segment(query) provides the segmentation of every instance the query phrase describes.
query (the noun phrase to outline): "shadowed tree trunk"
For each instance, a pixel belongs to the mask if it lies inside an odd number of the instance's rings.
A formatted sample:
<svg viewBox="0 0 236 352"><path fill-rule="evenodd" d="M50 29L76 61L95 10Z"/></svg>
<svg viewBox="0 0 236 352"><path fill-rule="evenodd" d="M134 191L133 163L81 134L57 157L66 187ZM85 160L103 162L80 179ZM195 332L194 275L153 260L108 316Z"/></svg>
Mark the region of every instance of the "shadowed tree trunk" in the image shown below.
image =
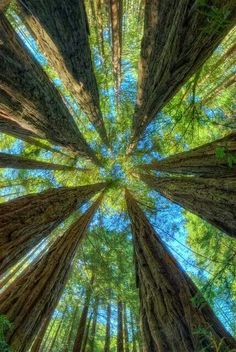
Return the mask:
<svg viewBox="0 0 236 352"><path fill-rule="evenodd" d="M91 323L92 321L92 315L90 315L88 319L88 321L86 327L83 341L83 345L81 349L81 352L85 352L87 351L89 336Z"/></svg>
<svg viewBox="0 0 236 352"><path fill-rule="evenodd" d="M236 177L221 177L215 178L211 177L189 177L185 176L177 177L159 177L148 175L141 175L141 179L151 188L157 191L170 200L180 205L205 220L234 238L236 237L236 220L235 216L236 212Z"/></svg>
<svg viewBox="0 0 236 352"><path fill-rule="evenodd" d="M100 164L95 154L89 146L78 129L76 124L65 105L59 93L40 66L11 26L3 14L0 14L0 38L1 42L0 51L0 58L1 62L0 71L0 115L8 118L16 122L23 128L32 132L40 138L46 139L55 144L59 144L81 154L83 156L91 158L95 163Z"/></svg>
<svg viewBox="0 0 236 352"><path fill-rule="evenodd" d="M110 352L110 348L111 334L111 305L110 300L107 305L107 309L106 326L106 332L105 339L104 352Z"/></svg>
<svg viewBox="0 0 236 352"><path fill-rule="evenodd" d="M174 173L187 174L195 174L201 176L223 177L236 175L236 164L233 163L231 167L229 165L230 158L234 157L236 163L236 132L235 132L223 138L182 153L176 154L159 161L155 160L150 164L139 165L141 169L148 170L154 170ZM223 152L222 157L217 156L217 152Z"/></svg>
<svg viewBox="0 0 236 352"><path fill-rule="evenodd" d="M131 311L131 323L132 339L132 352L137 352L137 345L136 336L136 332L134 326L134 321L133 316Z"/></svg>
<svg viewBox="0 0 236 352"><path fill-rule="evenodd" d="M63 235L56 239L47 252L41 259L37 260L16 279L0 296L0 313L6 315L9 320L13 323L13 328L8 332L7 341L15 352L26 352L32 341L42 325L55 308L66 283L72 262L77 249L83 238L96 210L100 204L103 196L102 193L89 209L77 220L70 227Z"/></svg>
<svg viewBox="0 0 236 352"><path fill-rule="evenodd" d="M124 338L123 321L123 302L119 300L117 306L117 352L124 352Z"/></svg>
<svg viewBox="0 0 236 352"><path fill-rule="evenodd" d="M95 299L93 312L93 316L91 330L89 337L88 346L88 352L94 352L94 348L96 335L97 321L98 315L99 299L97 296Z"/></svg>
<svg viewBox="0 0 236 352"><path fill-rule="evenodd" d="M124 332L125 348L125 352L129 352L129 333L128 329L127 312L126 305L124 302L123 306L124 316Z"/></svg>
<svg viewBox="0 0 236 352"><path fill-rule="evenodd" d="M116 95L119 95L120 86L121 82L121 66L122 44L122 29L123 7L123 0L110 0L110 14L111 18L112 34L112 56L113 70L115 78L116 86Z"/></svg>
<svg viewBox="0 0 236 352"><path fill-rule="evenodd" d="M133 142L136 143L138 139L142 136L148 124L154 119L156 115L177 92L182 85L198 70L233 26L235 22L236 9L235 2L230 0L218 0L214 1L210 0L203 1L185 0L167 0L163 1L153 0L146 0L145 9L144 32L141 47L141 56L139 64L138 90L137 101L133 120L134 128Z"/></svg>
<svg viewBox="0 0 236 352"><path fill-rule="evenodd" d="M35 246L64 220L75 210L79 208L87 200L105 187L105 183L100 183L92 185L68 188L50 189L38 194L32 194L25 196L0 204L0 274L11 267L26 254L29 250Z"/></svg>
<svg viewBox="0 0 236 352"><path fill-rule="evenodd" d="M86 290L84 305L81 316L79 322L76 336L72 351L75 352L82 352L83 342L85 338L86 332L86 326L88 315L89 309L92 293L93 286L94 280L94 275L92 275L89 287Z"/></svg>
<svg viewBox="0 0 236 352"><path fill-rule="evenodd" d="M64 352L66 352L70 351L70 347L72 343L73 334L75 327L76 322L78 317L79 309L80 307L78 303L76 307L76 308L73 314L70 328L67 341L65 345L65 347Z"/></svg>
<svg viewBox="0 0 236 352"><path fill-rule="evenodd" d="M230 350L236 348L236 342L224 328L214 314L210 307L204 299L198 289L168 251L138 205L136 200L132 197L130 193L126 191L126 199L128 211L131 221L136 265L137 279L141 304L141 310L142 330L144 342L144 351L163 352L179 351L184 352L205 350L213 352L221 343L222 350ZM199 298L199 304L196 303L196 298Z"/></svg>
<svg viewBox="0 0 236 352"><path fill-rule="evenodd" d="M25 169L35 169L56 170L70 170L74 171L75 170L80 170L75 167L50 163L41 161L33 160L17 155L4 153L0 153L0 168L4 168Z"/></svg>
<svg viewBox="0 0 236 352"><path fill-rule="evenodd" d="M35 38L41 50L46 56L50 64L57 72L65 85L74 96L79 103L82 109L87 115L92 123L99 133L104 143L108 144L108 140L99 104L99 96L98 89L92 63L88 37L89 31L86 13L83 0L74 0L69 2L61 0L56 1L40 0L22 0L18 2L21 12L21 16Z"/></svg>
<svg viewBox="0 0 236 352"><path fill-rule="evenodd" d="M47 329L50 322L50 318L47 319L46 318L40 329L38 335L37 335L31 348L30 347L30 352L39 352L41 349L42 343Z"/></svg>

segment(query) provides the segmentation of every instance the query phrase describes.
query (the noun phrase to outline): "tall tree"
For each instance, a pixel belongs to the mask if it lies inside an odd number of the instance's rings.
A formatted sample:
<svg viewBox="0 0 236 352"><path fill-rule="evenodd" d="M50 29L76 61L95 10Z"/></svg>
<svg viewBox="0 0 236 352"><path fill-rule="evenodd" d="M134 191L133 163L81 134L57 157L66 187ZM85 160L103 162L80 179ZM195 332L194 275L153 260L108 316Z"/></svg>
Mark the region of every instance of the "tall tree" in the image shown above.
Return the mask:
<svg viewBox="0 0 236 352"><path fill-rule="evenodd" d="M111 333L111 304L110 299L107 304L106 315L106 332L105 337L104 352L110 352Z"/></svg>
<svg viewBox="0 0 236 352"><path fill-rule="evenodd" d="M95 163L99 164L98 159L83 137L64 103L59 93L35 59L29 52L25 45L3 14L0 14L0 37L1 41L0 54L1 63L0 72L1 77L0 86L0 114L11 120L17 122L23 129L30 130L40 138L45 138L55 144L59 144L72 150L84 156L90 157Z"/></svg>
<svg viewBox="0 0 236 352"><path fill-rule="evenodd" d="M124 352L124 337L123 320L123 302L119 299L117 303L117 352Z"/></svg>
<svg viewBox="0 0 236 352"><path fill-rule="evenodd" d="M141 305L141 311L142 329L145 351L182 351L180 352L197 351L205 349L209 351L215 351L216 346L221 346L223 350L231 350L236 348L236 342L224 328L214 314L210 307L204 299L198 289L169 252L147 219L136 201L127 190L126 199L128 212L131 220L136 268L137 280L139 290ZM196 298L199 298L198 304Z"/></svg>
<svg viewBox="0 0 236 352"><path fill-rule="evenodd" d="M2 273L14 265L25 254L36 245L54 229L74 211L80 207L87 200L105 187L105 183L97 183L99 184L68 188L64 187L57 189L50 189L38 194L32 194L15 199L5 203L0 204L0 260L0 273Z"/></svg>
<svg viewBox="0 0 236 352"><path fill-rule="evenodd" d="M234 176L230 177L190 177L186 176L174 177L161 177L149 175L141 175L141 179L151 188L157 191L170 200L180 205L194 213L229 235L235 237L236 235L236 220L235 216L236 210L236 179Z"/></svg>
<svg viewBox="0 0 236 352"><path fill-rule="evenodd" d="M126 304L124 301L123 305L123 309L124 323L124 334L125 348L125 352L129 352L129 331L128 327L127 310Z"/></svg>
<svg viewBox="0 0 236 352"><path fill-rule="evenodd" d="M54 164L46 162L34 160L23 157L19 155L10 154L4 153L0 153L0 168L4 168L25 169L35 169L56 170L80 170L75 167L67 166L66 165Z"/></svg>
<svg viewBox="0 0 236 352"><path fill-rule="evenodd" d="M173 155L161 160L155 160L150 164L145 164L139 166L145 170L152 170L163 171L182 174L195 174L201 176L223 177L236 175L236 132L234 132L229 135L221 139L215 140L215 141L201 146L188 151Z"/></svg>
<svg viewBox="0 0 236 352"><path fill-rule="evenodd" d="M99 104L99 95L95 76L94 74L88 37L89 33L88 23L84 3L84 1L76 0L69 3L62 0L56 2L45 0L22 0L18 2L23 19L33 35L36 39L41 50L46 56L50 64L57 72L65 85L71 92L79 103L82 109L87 115L92 123L99 133L104 143L108 145L108 140Z"/></svg>
<svg viewBox="0 0 236 352"><path fill-rule="evenodd" d="M97 295L94 302L93 312L92 323L91 329L88 340L88 351L90 352L94 352L95 341L97 325L98 314L99 302L99 298Z"/></svg>
<svg viewBox="0 0 236 352"><path fill-rule="evenodd" d="M146 0L145 7L144 33L141 46L141 56L139 64L138 90L136 107L133 119L133 126L134 130L133 139L134 144L142 136L147 126L187 80L192 75L198 70L233 26L235 22L236 8L234 1L228 0L217 0L213 2L210 0L203 1L185 0L169 0L165 1L151 0Z"/></svg>
<svg viewBox="0 0 236 352"><path fill-rule="evenodd" d="M92 219L94 214L101 202L103 195L102 193L93 204L81 217L79 217L63 235L56 239L47 252L41 259L37 260L16 279L0 296L0 313L6 315L13 324L13 328L8 333L7 340L11 347L17 352L25 352L31 344L38 331L46 319L50 319L50 316L58 301L67 280L70 269L76 250L86 234L86 230Z"/></svg>

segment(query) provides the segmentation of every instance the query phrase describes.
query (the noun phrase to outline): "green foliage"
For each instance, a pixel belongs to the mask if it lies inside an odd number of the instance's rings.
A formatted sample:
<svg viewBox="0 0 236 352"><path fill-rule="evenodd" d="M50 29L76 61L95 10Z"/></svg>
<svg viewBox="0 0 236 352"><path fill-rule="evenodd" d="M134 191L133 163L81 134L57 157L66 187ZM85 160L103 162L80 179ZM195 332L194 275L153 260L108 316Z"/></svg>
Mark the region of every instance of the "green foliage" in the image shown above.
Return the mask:
<svg viewBox="0 0 236 352"><path fill-rule="evenodd" d="M11 329L12 325L9 321L6 316L2 315L0 315L0 351L3 352L10 352L11 350L9 345L7 344L5 336L9 329Z"/></svg>

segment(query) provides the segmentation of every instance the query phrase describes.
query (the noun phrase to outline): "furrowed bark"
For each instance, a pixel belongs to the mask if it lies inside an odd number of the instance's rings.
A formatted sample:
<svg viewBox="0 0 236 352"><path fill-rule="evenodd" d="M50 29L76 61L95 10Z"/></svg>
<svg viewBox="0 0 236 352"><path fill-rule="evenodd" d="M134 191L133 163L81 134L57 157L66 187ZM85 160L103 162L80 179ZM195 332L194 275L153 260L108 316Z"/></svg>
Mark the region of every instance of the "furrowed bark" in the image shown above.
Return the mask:
<svg viewBox="0 0 236 352"><path fill-rule="evenodd" d="M25 169L35 169L56 170L73 170L71 171L78 170L76 169L78 168L69 166L57 164L53 164L45 162L34 160L29 159L21 156L10 154L4 153L0 153L0 168L4 168Z"/></svg>
<svg viewBox="0 0 236 352"><path fill-rule="evenodd" d="M123 302L119 300L117 306L117 318L118 322L117 329L117 352L124 352L124 339L123 322Z"/></svg>
<svg viewBox="0 0 236 352"><path fill-rule="evenodd" d="M72 262L77 249L86 234L86 231L102 199L103 195L102 193L93 204L79 219L75 221L67 231L52 244L47 252L42 258L35 262L27 269L0 295L0 313L6 315L9 320L13 323L13 328L7 333L7 341L15 352L26 352L34 339L43 323L50 315L58 302L67 280Z"/></svg>
<svg viewBox="0 0 236 352"><path fill-rule="evenodd" d="M107 185L104 183L97 184L77 187L53 189L48 190L38 194L32 194L25 196L0 204L0 274L9 269L29 251L35 246L72 213L98 192Z"/></svg>
<svg viewBox="0 0 236 352"><path fill-rule="evenodd" d="M90 285L87 289L86 292L84 305L81 316L79 322L77 332L72 351L75 352L82 352L83 343L84 337L85 339L86 328L86 324L88 316L89 309L92 293L92 289L94 281L94 276L92 275L90 283Z"/></svg>
<svg viewBox="0 0 236 352"><path fill-rule="evenodd" d="M236 164L234 163L229 167L229 158L234 157L236 161L236 132L235 132L223 138L201 146L188 151L176 154L159 161L155 160L148 164L140 165L140 167L146 171L149 170L154 170L182 174L194 174L199 176L218 177L236 176ZM217 150L221 149L225 155L222 157L217 157Z"/></svg>
<svg viewBox="0 0 236 352"><path fill-rule="evenodd" d="M104 348L104 352L110 352L110 348L111 334L111 305L110 300L107 305L107 315L106 328L105 343Z"/></svg>
<svg viewBox="0 0 236 352"><path fill-rule="evenodd" d="M207 221L222 231L235 238L236 238L236 220L235 216L236 212L236 177L220 177L216 178L210 177L189 177L185 176L177 177L159 177L148 175L140 175L141 179L151 188L160 193L173 202L176 203Z"/></svg>
<svg viewBox="0 0 236 352"><path fill-rule="evenodd" d="M152 0L146 0L145 11L144 33L141 46L141 56L139 64L138 91L136 106L134 114L133 123L134 132L133 139L134 145L143 134L148 124L154 119L156 115L177 92L180 88L201 66L210 56L217 46L233 26L235 22L236 10L235 2L231 0L207 0L203 2L197 2L193 0L168 0L164 1Z"/></svg>
<svg viewBox="0 0 236 352"><path fill-rule="evenodd" d="M222 351L233 350L236 348L236 342L233 338L224 328L200 293L198 289L172 256L139 207L137 202L129 192L126 192L126 200L132 228L136 267L141 305L141 310L142 332L144 340L144 352L163 352L170 351L180 352L199 351L205 349L214 352L221 343ZM195 297L199 298L199 304L192 302Z"/></svg>
<svg viewBox="0 0 236 352"><path fill-rule="evenodd" d="M50 65L56 70L65 85L74 96L79 103L82 109L87 115L89 119L99 133L104 143L108 145L108 140L99 104L99 96L97 84L92 63L88 37L89 33L86 11L82 0L74 0L69 2L61 0L56 2L45 0L22 0L18 2L20 10L20 14L32 34L36 39L40 49L46 56Z"/></svg>
<svg viewBox="0 0 236 352"><path fill-rule="evenodd" d="M0 71L0 116L5 116L18 124L23 128L32 132L40 138L47 139L52 143L61 145L74 151L85 157L91 158L95 163L99 164L98 159L83 137L64 103L58 91L50 81L46 74L26 47L2 13L0 13L0 58L1 62Z"/></svg>
<svg viewBox="0 0 236 352"><path fill-rule="evenodd" d="M116 95L119 95L121 80L121 67L122 45L122 29L123 7L123 0L110 0L110 14L111 18L112 34L112 56L113 70L115 78L116 86Z"/></svg>

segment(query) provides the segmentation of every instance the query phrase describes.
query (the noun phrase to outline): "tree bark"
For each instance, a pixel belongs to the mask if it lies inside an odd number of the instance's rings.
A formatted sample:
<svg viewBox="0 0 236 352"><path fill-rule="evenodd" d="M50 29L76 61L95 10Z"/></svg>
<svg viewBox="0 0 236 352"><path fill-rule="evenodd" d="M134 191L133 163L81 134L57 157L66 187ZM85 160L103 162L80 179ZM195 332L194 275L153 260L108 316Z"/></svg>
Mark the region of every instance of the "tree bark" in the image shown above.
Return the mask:
<svg viewBox="0 0 236 352"><path fill-rule="evenodd" d="M88 37L89 31L87 17L85 9L84 2L80 0L75 0L68 2L61 0L56 2L45 0L22 0L17 2L20 8L20 13L25 23L35 38L41 50L47 58L49 63L57 72L65 85L74 96L89 119L99 133L104 143L108 145L108 140L99 104L99 96L97 84L92 63Z"/></svg>
<svg viewBox="0 0 236 352"><path fill-rule="evenodd" d="M77 306L73 314L73 315L70 328L67 343L66 341L66 345L64 351L64 352L68 352L70 351L70 347L72 343L72 339L75 326L78 316L79 310L79 304L77 304Z"/></svg>
<svg viewBox="0 0 236 352"><path fill-rule="evenodd" d="M77 249L84 237L94 214L101 202L103 195L102 193L89 209L78 219L70 227L62 236L56 239L47 252L42 258L35 262L27 269L0 295L0 313L6 315L9 320L13 323L13 327L9 332L7 336L7 341L15 352L26 352L37 334L45 319L49 317L58 302L67 280L71 265Z"/></svg>
<svg viewBox="0 0 236 352"><path fill-rule="evenodd" d="M53 351L54 349L55 344L57 339L59 335L59 333L63 324L64 318L66 313L67 307L66 305L64 309L61 317L56 330L50 345L49 350L49 351ZM48 320L50 320L49 318Z"/></svg>
<svg viewBox="0 0 236 352"><path fill-rule="evenodd" d="M152 0L146 0L145 10L144 33L141 46L141 56L139 64L138 91L137 100L133 121L134 130L133 141L134 145L143 134L147 126L155 117L186 81L194 74L209 57L235 23L236 7L234 2L230 0L222 0L198 2L191 0L168 0L164 1Z"/></svg>
<svg viewBox="0 0 236 352"><path fill-rule="evenodd" d="M126 195L126 200L132 228L138 286L141 304L141 311L142 331L144 339L144 351L161 352L171 351L180 352L199 351L205 349L208 351L215 351L215 342L218 347L221 342L222 351L230 350L236 348L236 342L219 321L197 288L191 280L178 264L162 242L159 236L154 230L135 200L127 190ZM193 302L198 296L199 304Z"/></svg>
<svg viewBox="0 0 236 352"><path fill-rule="evenodd" d="M123 310L124 314L123 313L124 319L124 332L125 348L125 352L129 352L129 332L128 328L127 313L126 305L124 302L123 306Z"/></svg>
<svg viewBox="0 0 236 352"><path fill-rule="evenodd" d="M93 318L92 322L91 331L89 336L88 345L88 352L94 352L94 348L96 335L97 319L98 317L99 299L97 296L95 299L93 313Z"/></svg>
<svg viewBox="0 0 236 352"><path fill-rule="evenodd" d="M87 350L88 343L89 337L90 329L92 318L91 314L88 319L88 320L85 331L83 342L81 350L81 352L86 352Z"/></svg>
<svg viewBox="0 0 236 352"><path fill-rule="evenodd" d="M132 311L131 314L131 322L132 338L132 352L137 352L137 345L136 336L136 332L134 326L134 321Z"/></svg>
<svg viewBox="0 0 236 352"><path fill-rule="evenodd" d="M20 155L16 155L4 153L0 153L0 168L4 168L25 169L35 169L56 170L73 170L71 171L78 170L76 169L78 168L69 166L57 164L53 164L51 163L34 160L29 159L21 156Z"/></svg>
<svg viewBox="0 0 236 352"><path fill-rule="evenodd" d="M29 52L25 45L11 26L3 14L0 13L0 38L1 42L0 51L0 58L1 62L0 71L0 116L4 116L17 123L23 128L32 132L40 138L47 139L52 143L61 145L70 149L82 155L82 156L91 158L95 163L100 164L95 154L89 146L78 129L76 124L65 105L59 93L35 59Z"/></svg>
<svg viewBox="0 0 236 352"><path fill-rule="evenodd" d="M92 185L68 188L50 189L38 194L32 194L25 196L0 204L0 275L11 267L44 238L74 211L84 204L85 201L89 199L99 191L105 187L105 184L100 183Z"/></svg>
<svg viewBox="0 0 236 352"><path fill-rule="evenodd" d="M30 352L40 352L43 340L49 324L50 323L50 319L45 319L45 320L41 327L39 332L34 341L33 344L30 349Z"/></svg>
<svg viewBox="0 0 236 352"><path fill-rule="evenodd" d="M72 351L75 352L82 352L83 342L84 339L86 334L86 324L88 316L89 308L92 294L92 290L94 281L94 276L92 275L89 287L86 290L85 300L84 305L80 319L78 326L77 332L75 340Z"/></svg>
<svg viewBox="0 0 236 352"><path fill-rule="evenodd" d="M183 207L207 221L222 231L235 238L236 238L236 220L235 216L236 212L236 177L220 177L216 178L210 177L189 177L185 176L177 177L159 177L148 175L141 175L141 179L151 188L160 193L167 198Z"/></svg>
<svg viewBox="0 0 236 352"><path fill-rule="evenodd" d="M117 352L124 352L124 338L123 321L123 302L120 300L119 299L117 306Z"/></svg>
<svg viewBox="0 0 236 352"><path fill-rule="evenodd" d="M215 177L236 176L236 132L235 132L223 138L201 146L188 151L173 155L162 160L155 160L150 164L139 165L144 171L150 170L154 170L182 174L192 174L200 176ZM217 149L219 148L224 151L225 155L221 158L217 157ZM230 168L228 159L234 155L235 162Z"/></svg>
<svg viewBox="0 0 236 352"><path fill-rule="evenodd" d="M110 352L110 348L111 334L111 305L110 300L107 305L107 313L106 328L105 343L104 348L104 352Z"/></svg>

